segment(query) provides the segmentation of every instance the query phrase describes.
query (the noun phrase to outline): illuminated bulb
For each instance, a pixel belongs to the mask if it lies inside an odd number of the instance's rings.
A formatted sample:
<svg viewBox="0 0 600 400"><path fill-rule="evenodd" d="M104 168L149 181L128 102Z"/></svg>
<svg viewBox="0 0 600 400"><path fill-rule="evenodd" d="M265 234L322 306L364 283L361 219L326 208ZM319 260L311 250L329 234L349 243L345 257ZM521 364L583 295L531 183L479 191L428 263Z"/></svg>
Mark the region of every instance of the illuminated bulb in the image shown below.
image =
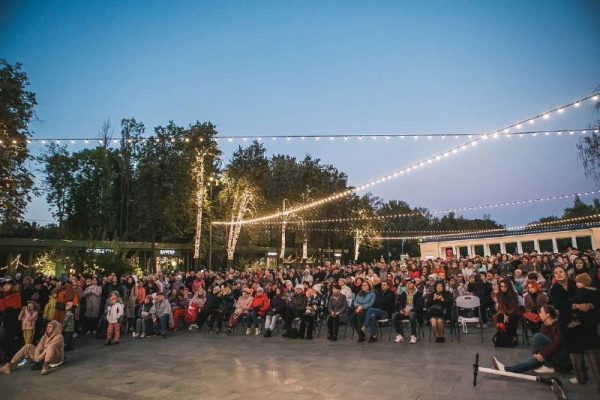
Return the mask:
<svg viewBox="0 0 600 400"><path fill-rule="evenodd" d="M230 142L231 142L234 140L231 138L226 139Z"/></svg>
<svg viewBox="0 0 600 400"><path fill-rule="evenodd" d="M117 143L117 140L115 139L113 139L113 143ZM174 141L172 138L172 143Z"/></svg>
<svg viewBox="0 0 600 400"><path fill-rule="evenodd" d="M376 136L372 136L372 140L376 140L378 138Z"/></svg>
<svg viewBox="0 0 600 400"><path fill-rule="evenodd" d="M321 139L318 137L316 137L315 140L318 141Z"/></svg>
<svg viewBox="0 0 600 400"><path fill-rule="evenodd" d="M290 141L292 139L289 137L287 137L287 141ZM244 140L245 140L245 139L244 138Z"/></svg>
<svg viewBox="0 0 600 400"><path fill-rule="evenodd" d="M544 114L543 117L543 119L548 119L549 118L549 114Z"/></svg>
<svg viewBox="0 0 600 400"><path fill-rule="evenodd" d="M385 137L387 141L388 140L391 138L388 136Z"/></svg>
<svg viewBox="0 0 600 400"><path fill-rule="evenodd" d="M301 137L301 140L305 140L305 137Z"/></svg>
<svg viewBox="0 0 600 400"><path fill-rule="evenodd" d="M574 134L574 131L570 131L569 134L572 135Z"/></svg>
<svg viewBox="0 0 600 400"><path fill-rule="evenodd" d="M444 140L446 137L446 135L443 135L441 138Z"/></svg>
<svg viewBox="0 0 600 400"><path fill-rule="evenodd" d="M405 137L404 136L400 136L400 139L404 140Z"/></svg>
<svg viewBox="0 0 600 400"><path fill-rule="evenodd" d="M546 132L545 134L547 137L550 133L551 132Z"/></svg>
<svg viewBox="0 0 600 400"><path fill-rule="evenodd" d="M330 141L333 141L334 139L334 138L332 135L330 138Z"/></svg>
<svg viewBox="0 0 600 400"><path fill-rule="evenodd" d="M588 131L584 130L580 133L585 134L587 134L587 132Z"/></svg>
<svg viewBox="0 0 600 400"><path fill-rule="evenodd" d="M562 135L562 132L557 132L557 135L560 135L558 136Z"/></svg>
<svg viewBox="0 0 600 400"><path fill-rule="evenodd" d="M56 140L56 143L59 144L61 143L60 140Z"/></svg>
<svg viewBox="0 0 600 400"><path fill-rule="evenodd" d="M75 141L74 140L70 140L70 143L75 143Z"/></svg>
<svg viewBox="0 0 600 400"><path fill-rule="evenodd" d="M278 138L274 137L273 136L272 141L276 141L277 139Z"/></svg>
<svg viewBox="0 0 600 400"><path fill-rule="evenodd" d="M428 136L428 139L432 139L432 136Z"/></svg>
<svg viewBox="0 0 600 400"><path fill-rule="evenodd" d="M575 107L579 107L580 106L580 102L576 102L574 105Z"/></svg>
<svg viewBox="0 0 600 400"><path fill-rule="evenodd" d="M263 138L259 137L258 136L257 141L262 141L262 139Z"/></svg>
<svg viewBox="0 0 600 400"><path fill-rule="evenodd" d="M16 144L18 142L16 140L12 140L12 144Z"/></svg>
<svg viewBox="0 0 600 400"><path fill-rule="evenodd" d="M477 145L477 141L475 141L471 143L472 146L476 146Z"/></svg>
<svg viewBox="0 0 600 400"><path fill-rule="evenodd" d="M84 143L87 143L85 144L89 143L89 140L85 139L87 140L84 140ZM143 142L143 139L142 140Z"/></svg>
<svg viewBox="0 0 600 400"><path fill-rule="evenodd" d="M528 122L530 123L528 124L532 124L536 121L534 119L530 119Z"/></svg>
<svg viewBox="0 0 600 400"><path fill-rule="evenodd" d="M346 140L347 142L348 138L347 136L346 136L344 136L344 140Z"/></svg>
<svg viewBox="0 0 600 400"><path fill-rule="evenodd" d="M519 124L515 126L517 127L515 128L521 129L522 125L521 124Z"/></svg>
<svg viewBox="0 0 600 400"><path fill-rule="evenodd" d="M596 101L600 98L599 97L598 95L595 96L594 97L593 95L592 100Z"/></svg>
<svg viewBox="0 0 600 400"><path fill-rule="evenodd" d="M537 132L536 134L534 131L533 136L537 136Z"/></svg>
<svg viewBox="0 0 600 400"><path fill-rule="evenodd" d="M362 140L363 139L361 135L360 137L359 135L358 140Z"/></svg>

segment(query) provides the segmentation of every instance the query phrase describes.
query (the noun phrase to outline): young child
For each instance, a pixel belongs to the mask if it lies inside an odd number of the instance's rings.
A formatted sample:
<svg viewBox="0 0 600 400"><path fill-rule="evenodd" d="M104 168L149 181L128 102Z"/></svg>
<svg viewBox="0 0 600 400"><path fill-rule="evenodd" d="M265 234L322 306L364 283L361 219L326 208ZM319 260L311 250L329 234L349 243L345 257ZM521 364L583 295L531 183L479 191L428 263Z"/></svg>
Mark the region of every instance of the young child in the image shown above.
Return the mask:
<svg viewBox="0 0 600 400"><path fill-rule="evenodd" d="M109 303L107 306L106 315L108 325L107 330L107 341L104 345L119 344L120 338L120 323L124 313L123 305L119 298L119 294L116 291L110 294Z"/></svg>
<svg viewBox="0 0 600 400"><path fill-rule="evenodd" d="M35 303L33 301L29 301L26 306L22 308L18 318L21 322L21 325L25 344L32 344L35 328L38 313L35 307Z"/></svg>
<svg viewBox="0 0 600 400"><path fill-rule="evenodd" d="M49 298L48 302L44 308L43 317L44 321L50 321L54 320L57 300L58 291L56 288L52 290L51 295Z"/></svg>
<svg viewBox="0 0 600 400"><path fill-rule="evenodd" d="M74 313L73 306L74 308L73 302L66 302L65 309L65 315L64 319L62 323L62 332L64 339L64 346L66 352L72 350L72 342L74 330L75 322Z"/></svg>

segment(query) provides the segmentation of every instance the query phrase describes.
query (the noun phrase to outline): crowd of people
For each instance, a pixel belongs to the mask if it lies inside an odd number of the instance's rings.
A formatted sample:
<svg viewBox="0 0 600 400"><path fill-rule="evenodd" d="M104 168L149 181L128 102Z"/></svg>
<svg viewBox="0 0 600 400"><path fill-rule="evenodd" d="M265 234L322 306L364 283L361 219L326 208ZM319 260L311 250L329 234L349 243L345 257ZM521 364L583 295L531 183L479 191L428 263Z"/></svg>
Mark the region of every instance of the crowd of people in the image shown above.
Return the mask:
<svg viewBox="0 0 600 400"><path fill-rule="evenodd" d="M598 328L600 301L596 288L600 279L600 250L581 253L572 247L566 254L527 254L428 259L405 258L399 261L339 265L328 263L300 268L278 267L270 270L242 271L235 270L161 273L149 273L143 276L86 276L76 275L55 277L17 274L3 277L0 298L2 325L0 332L0 361L5 362L0 373L10 373L15 366L31 361L44 373L64 360L64 352L73 349L78 335L95 335L107 345L118 345L123 334L131 334L134 338L167 337L180 329L203 331L204 324L208 333L239 334L270 337L278 333L287 338L311 340L325 328L328 340L338 341L341 325L354 331L358 342L377 342L380 337L379 323L386 321L395 332L395 343L405 343L405 321L410 331L406 341L413 345L419 341L423 326L428 324L437 344L445 341L447 325L457 324L462 311L481 317L481 329L495 329L493 342L498 347L508 347L517 345L519 327L525 326L533 335L534 352L531 358L514 366L505 366L496 358L494 362L496 368L519 372L535 368L539 373L575 370L574 384L585 384L589 381L588 367L598 380ZM476 296L479 300L479 310L459 310L455 299L462 296Z"/></svg>

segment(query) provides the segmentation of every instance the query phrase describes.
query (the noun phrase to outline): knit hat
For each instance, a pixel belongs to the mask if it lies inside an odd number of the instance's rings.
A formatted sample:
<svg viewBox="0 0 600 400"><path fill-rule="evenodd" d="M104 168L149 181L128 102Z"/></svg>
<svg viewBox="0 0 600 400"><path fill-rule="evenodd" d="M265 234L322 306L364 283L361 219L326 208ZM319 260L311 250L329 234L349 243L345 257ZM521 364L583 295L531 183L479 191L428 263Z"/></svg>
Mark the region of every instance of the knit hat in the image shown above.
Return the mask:
<svg viewBox="0 0 600 400"><path fill-rule="evenodd" d="M576 283L579 283L586 287L587 287L591 286L592 282L592 280L589 274L587 273L580 273L582 274L578 274L575 278Z"/></svg>
<svg viewBox="0 0 600 400"><path fill-rule="evenodd" d="M303 291L304 291L304 286L300 284L298 285L296 285L295 289L297 290L299 289Z"/></svg>

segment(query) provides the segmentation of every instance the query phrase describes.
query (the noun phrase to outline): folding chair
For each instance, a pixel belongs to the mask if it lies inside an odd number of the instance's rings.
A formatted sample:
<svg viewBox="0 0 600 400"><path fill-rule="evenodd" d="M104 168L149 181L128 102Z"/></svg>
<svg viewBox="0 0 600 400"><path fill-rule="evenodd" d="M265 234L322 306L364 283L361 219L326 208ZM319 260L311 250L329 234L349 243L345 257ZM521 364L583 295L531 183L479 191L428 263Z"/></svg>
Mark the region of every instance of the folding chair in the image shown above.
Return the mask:
<svg viewBox="0 0 600 400"><path fill-rule="evenodd" d="M521 333L522 339L522 343L525 344L529 344L529 340L528 329L529 329L527 325L526 321L524 318L520 318Z"/></svg>
<svg viewBox="0 0 600 400"><path fill-rule="evenodd" d="M376 321L377 331L377 336L383 337L383 332L382 328L387 327L389 327L389 332L388 341L391 341L392 330L393 330L392 324L392 320L389 318L384 318L386 319L381 319Z"/></svg>
<svg viewBox="0 0 600 400"><path fill-rule="evenodd" d="M450 328L451 338L451 342L453 342L455 337L457 338L457 341L460 341L460 331L456 325L457 324L456 313L456 303L453 303L451 307L450 319L444 319L444 325L446 325ZM432 335L433 329L432 325L429 325L429 341L431 342Z"/></svg>
<svg viewBox="0 0 600 400"><path fill-rule="evenodd" d="M482 320L480 303L480 299L476 296L459 296L456 300L456 306L458 317L457 321L458 323L458 334L457 339L460 340L460 329L462 328L464 333L468 335L468 323L478 323L479 325L482 344L483 342L483 327ZM470 311L478 313L476 316L470 317L460 315L460 311Z"/></svg>

